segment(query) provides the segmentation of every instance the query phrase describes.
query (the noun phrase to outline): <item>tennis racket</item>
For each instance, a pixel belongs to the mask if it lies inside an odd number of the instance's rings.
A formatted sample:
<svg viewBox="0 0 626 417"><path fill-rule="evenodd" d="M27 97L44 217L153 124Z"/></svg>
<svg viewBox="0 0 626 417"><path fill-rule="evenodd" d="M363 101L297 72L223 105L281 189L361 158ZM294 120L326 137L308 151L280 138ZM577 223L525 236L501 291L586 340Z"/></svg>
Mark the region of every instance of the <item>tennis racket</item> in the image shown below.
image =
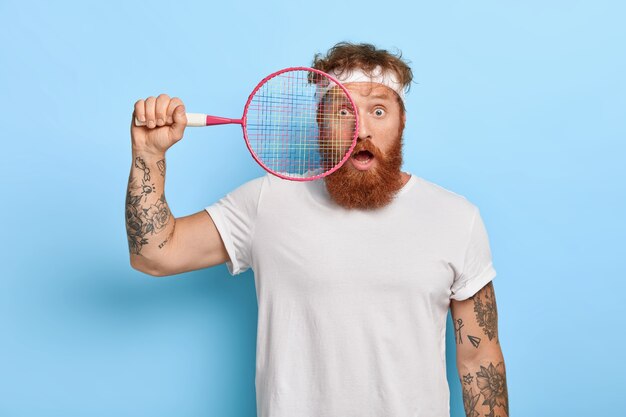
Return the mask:
<svg viewBox="0 0 626 417"><path fill-rule="evenodd" d="M187 126L197 127L227 124L241 124L247 147L255 160L267 171L283 179L301 181L315 180L330 174L341 167L350 156L356 144L358 133L358 113L354 102L348 91L338 80L322 71L305 67L292 67L275 72L261 80L248 97L241 120L196 113L186 113ZM135 125L140 126L147 124L135 118Z"/></svg>

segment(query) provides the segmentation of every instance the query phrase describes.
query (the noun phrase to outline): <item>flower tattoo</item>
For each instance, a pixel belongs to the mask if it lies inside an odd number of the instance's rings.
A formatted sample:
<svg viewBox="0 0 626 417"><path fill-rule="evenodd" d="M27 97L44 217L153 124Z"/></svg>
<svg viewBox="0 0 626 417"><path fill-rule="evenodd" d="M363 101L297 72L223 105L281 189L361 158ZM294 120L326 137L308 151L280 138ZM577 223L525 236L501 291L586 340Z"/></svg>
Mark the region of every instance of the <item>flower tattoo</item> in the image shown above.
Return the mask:
<svg viewBox="0 0 626 417"><path fill-rule="evenodd" d="M477 385L485 399L482 405L488 405L492 410L496 406L502 406L506 410L506 414L508 417L508 396L504 364L500 362L496 367L491 362L488 367L480 366L481 370L476 373L477 379Z"/></svg>

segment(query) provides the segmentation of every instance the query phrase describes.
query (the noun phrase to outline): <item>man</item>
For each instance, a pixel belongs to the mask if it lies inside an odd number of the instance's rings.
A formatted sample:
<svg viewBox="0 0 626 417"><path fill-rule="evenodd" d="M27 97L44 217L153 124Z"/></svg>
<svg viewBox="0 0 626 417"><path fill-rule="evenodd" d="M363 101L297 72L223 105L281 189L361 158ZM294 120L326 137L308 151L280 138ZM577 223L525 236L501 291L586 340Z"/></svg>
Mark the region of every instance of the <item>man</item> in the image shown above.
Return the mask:
<svg viewBox="0 0 626 417"><path fill-rule="evenodd" d="M447 312L451 309L457 345L457 364L467 416L508 416L508 399L504 361L498 338L496 301L492 281L495 276L486 230L477 207L466 198L419 177L402 171L402 134L405 122L404 92L411 82L412 71L400 57L366 44L339 43L324 56L315 56L313 67L335 75L352 94L359 114L359 139L351 158L337 171L321 180L308 182L286 181L268 174L244 184L201 212L177 219L171 215L164 196L165 150L182 138L187 118L181 100L163 95L136 102L133 116L147 122L148 127L131 127L133 159L127 196L127 226L132 267L155 276L166 276L225 263L231 276L253 268L259 306L256 377L257 407L260 417L382 416L388 417L449 416L449 391L445 371L445 336Z"/></svg>

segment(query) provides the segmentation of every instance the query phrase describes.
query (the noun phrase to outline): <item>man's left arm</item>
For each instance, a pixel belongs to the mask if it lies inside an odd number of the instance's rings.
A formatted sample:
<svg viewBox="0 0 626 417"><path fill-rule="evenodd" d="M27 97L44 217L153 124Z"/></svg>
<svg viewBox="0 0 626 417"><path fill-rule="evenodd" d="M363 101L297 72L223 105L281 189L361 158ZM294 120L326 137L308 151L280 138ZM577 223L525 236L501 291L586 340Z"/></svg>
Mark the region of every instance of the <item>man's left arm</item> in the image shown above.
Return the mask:
<svg viewBox="0 0 626 417"><path fill-rule="evenodd" d="M464 407L467 417L476 417L484 415L490 417L509 417L508 395L504 360L498 337L498 319L495 292L491 281L474 295L465 300L460 301L452 299L450 306L454 327L457 352L457 367L461 384Z"/></svg>

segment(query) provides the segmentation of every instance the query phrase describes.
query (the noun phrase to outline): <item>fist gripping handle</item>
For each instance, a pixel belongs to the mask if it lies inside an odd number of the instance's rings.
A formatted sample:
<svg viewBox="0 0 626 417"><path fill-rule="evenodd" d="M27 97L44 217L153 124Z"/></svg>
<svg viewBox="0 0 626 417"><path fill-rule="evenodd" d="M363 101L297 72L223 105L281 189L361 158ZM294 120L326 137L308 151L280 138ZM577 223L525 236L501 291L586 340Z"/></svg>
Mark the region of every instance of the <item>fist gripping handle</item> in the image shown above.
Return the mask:
<svg viewBox="0 0 626 417"><path fill-rule="evenodd" d="M194 127L200 127L223 124L241 124L243 123L242 119L233 119L214 116L198 113L186 113L187 122L187 126ZM135 116L135 126L144 126L148 123L139 121Z"/></svg>

